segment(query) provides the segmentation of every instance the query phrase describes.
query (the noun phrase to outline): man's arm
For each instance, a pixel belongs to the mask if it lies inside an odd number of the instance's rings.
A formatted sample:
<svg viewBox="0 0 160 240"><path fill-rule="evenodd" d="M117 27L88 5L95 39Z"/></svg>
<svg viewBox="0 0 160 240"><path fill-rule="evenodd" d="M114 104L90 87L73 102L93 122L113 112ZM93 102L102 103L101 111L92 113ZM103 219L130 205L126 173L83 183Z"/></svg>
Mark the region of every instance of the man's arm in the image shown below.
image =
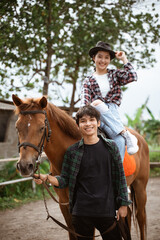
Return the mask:
<svg viewBox="0 0 160 240"><path fill-rule="evenodd" d="M57 176L53 176L48 174L40 174L40 176L38 174L34 174L34 175L36 178L33 180L38 184L42 184L42 180L43 182L47 181L56 187L60 188L64 188L68 186L69 176L69 170L71 165L70 162L70 152L69 147L66 152L64 156L64 158L62 168L61 174ZM39 179L37 179L38 176L39 177L41 178Z"/></svg>
<svg viewBox="0 0 160 240"><path fill-rule="evenodd" d="M58 187L59 185L59 183L56 177L52 176L48 174L43 174L37 175L39 174L34 174L34 175L36 178L34 178L34 181L38 184L42 184L42 182L46 182L47 181L53 185ZM37 178L38 176L40 178Z"/></svg>

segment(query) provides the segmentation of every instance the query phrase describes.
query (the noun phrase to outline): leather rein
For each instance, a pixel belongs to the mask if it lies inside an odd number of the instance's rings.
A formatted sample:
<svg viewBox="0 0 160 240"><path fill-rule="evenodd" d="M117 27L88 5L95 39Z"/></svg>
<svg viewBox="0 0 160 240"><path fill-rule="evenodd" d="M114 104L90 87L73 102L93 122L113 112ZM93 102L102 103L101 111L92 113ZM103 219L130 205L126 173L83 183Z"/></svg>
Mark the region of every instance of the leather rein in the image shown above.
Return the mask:
<svg viewBox="0 0 160 240"><path fill-rule="evenodd" d="M40 174L39 166L40 164L40 158L44 148L44 145L45 139L49 142L52 131L51 130L50 125L48 120L46 111L40 110L34 110L30 111L20 111L21 116L22 115L33 114L44 114L45 116L45 126L43 134L39 143L38 146L35 145L29 142L26 142L20 143L18 139L18 148L20 153L20 147L24 147L24 149L28 146L35 149L38 153L38 157L36 161L36 168L34 172L35 173L38 169L39 176ZM73 230L69 228L65 225L59 221L49 214L49 209L48 211L47 203L45 198L44 189L43 192L44 202L47 214L47 220L50 218L61 227L66 230L73 235L76 236L80 237L85 238L86 236L81 235L77 233ZM67 205L70 203L61 203L54 197L46 183L43 180L42 183L44 187L55 202L59 203L61 205ZM115 220L114 222L102 235L107 233L113 230L116 226L117 222ZM87 237L93 239L93 237L98 237L101 235L97 235L93 236L89 236ZM48 130L48 135L47 132L47 128ZM35 178L34 176L31 177Z"/></svg>

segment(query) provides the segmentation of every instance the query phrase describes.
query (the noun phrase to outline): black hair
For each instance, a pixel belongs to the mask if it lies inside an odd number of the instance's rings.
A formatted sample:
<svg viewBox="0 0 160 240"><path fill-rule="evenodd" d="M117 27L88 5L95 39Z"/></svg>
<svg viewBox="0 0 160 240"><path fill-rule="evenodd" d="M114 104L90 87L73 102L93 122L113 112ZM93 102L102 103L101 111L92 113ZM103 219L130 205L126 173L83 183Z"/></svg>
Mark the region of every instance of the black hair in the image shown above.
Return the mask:
<svg viewBox="0 0 160 240"><path fill-rule="evenodd" d="M92 57L92 61L95 62L93 59L93 57L95 57L99 51L102 51L100 50L96 50L98 51L95 51ZM108 52L110 56L110 60L111 60L111 56L110 52L106 50L106 51L104 49L101 50L103 51Z"/></svg>
<svg viewBox="0 0 160 240"><path fill-rule="evenodd" d="M97 123L100 119L100 112L94 108L94 107L90 105L86 105L86 106L81 107L76 114L75 118L76 120L77 125L79 126L79 119L86 115L91 117L95 117L97 121Z"/></svg>

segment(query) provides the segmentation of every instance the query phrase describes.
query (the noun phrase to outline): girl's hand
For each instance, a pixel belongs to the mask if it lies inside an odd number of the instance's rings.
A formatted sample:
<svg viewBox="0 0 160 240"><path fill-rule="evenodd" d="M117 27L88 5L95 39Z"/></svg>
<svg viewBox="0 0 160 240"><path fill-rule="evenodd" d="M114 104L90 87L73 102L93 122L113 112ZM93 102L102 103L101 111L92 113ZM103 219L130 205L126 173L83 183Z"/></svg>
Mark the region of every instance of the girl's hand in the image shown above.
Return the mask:
<svg viewBox="0 0 160 240"><path fill-rule="evenodd" d="M45 182L47 180L48 176L47 174L40 174L40 176L38 174L34 174L34 175L36 178L35 177L34 180L37 184L42 184L42 182ZM41 178L37 179L39 177Z"/></svg>
<svg viewBox="0 0 160 240"><path fill-rule="evenodd" d="M122 60L125 65L128 61L127 56L126 58L125 52L121 51L117 51L115 54L115 55L118 60Z"/></svg>

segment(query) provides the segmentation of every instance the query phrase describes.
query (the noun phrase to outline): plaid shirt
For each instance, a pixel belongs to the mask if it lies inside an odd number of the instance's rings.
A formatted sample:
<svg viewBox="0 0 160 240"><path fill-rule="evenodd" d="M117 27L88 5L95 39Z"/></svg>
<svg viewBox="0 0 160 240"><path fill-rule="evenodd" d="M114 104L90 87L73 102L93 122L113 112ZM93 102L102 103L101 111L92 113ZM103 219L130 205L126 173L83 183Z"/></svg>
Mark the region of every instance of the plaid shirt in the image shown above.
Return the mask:
<svg viewBox="0 0 160 240"><path fill-rule="evenodd" d="M103 102L107 103L111 103L111 102L116 104L119 106L121 103L122 93L121 86L122 86L134 81L137 81L137 75L131 63L128 63L124 65L124 69L107 69L108 73L109 83L110 89L104 98L102 96L99 85L93 75L89 77L86 78L83 83L81 95L81 106L84 106L89 104L95 100L100 98Z"/></svg>
<svg viewBox="0 0 160 240"><path fill-rule="evenodd" d="M76 182L76 180L80 167L81 161L84 151L84 145L83 138L82 140L69 147L66 152L64 158L64 160L62 168L61 175L56 177L59 183L59 187L57 188L64 188L69 186L69 196L70 212L72 212L73 204L73 199ZM106 148L109 150L112 155L112 176L114 192L116 208L117 209L121 206L127 206L132 203L131 202L128 198L128 193L127 189L126 178L124 172L123 165L119 151L114 141L109 139L107 139L102 136L100 136L105 143Z"/></svg>

